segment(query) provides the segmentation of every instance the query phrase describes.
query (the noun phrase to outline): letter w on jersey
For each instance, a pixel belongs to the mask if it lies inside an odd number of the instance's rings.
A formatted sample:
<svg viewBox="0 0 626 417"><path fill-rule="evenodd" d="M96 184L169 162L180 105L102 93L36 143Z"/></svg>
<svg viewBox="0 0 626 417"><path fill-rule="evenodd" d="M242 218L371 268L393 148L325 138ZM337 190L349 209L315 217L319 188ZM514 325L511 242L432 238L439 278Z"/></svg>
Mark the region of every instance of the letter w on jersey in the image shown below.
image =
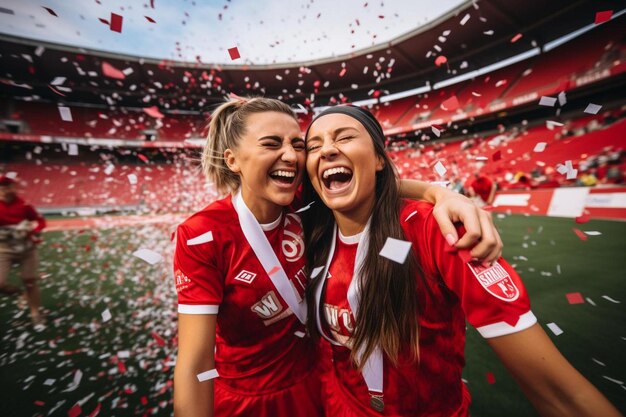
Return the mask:
<svg viewBox="0 0 626 417"><path fill-rule="evenodd" d="M519 290L506 270L496 261L491 267L486 268L479 264L471 262L467 264L479 282L487 292L499 299L509 302L515 301L519 296L520 294Z"/></svg>
<svg viewBox="0 0 626 417"><path fill-rule="evenodd" d="M273 318L279 318L275 316L278 316L283 310L283 306L274 292L275 291L270 291L258 302L254 304L251 308L258 316L265 320L269 320ZM264 323L267 325L272 323L277 320L272 320L271 323Z"/></svg>

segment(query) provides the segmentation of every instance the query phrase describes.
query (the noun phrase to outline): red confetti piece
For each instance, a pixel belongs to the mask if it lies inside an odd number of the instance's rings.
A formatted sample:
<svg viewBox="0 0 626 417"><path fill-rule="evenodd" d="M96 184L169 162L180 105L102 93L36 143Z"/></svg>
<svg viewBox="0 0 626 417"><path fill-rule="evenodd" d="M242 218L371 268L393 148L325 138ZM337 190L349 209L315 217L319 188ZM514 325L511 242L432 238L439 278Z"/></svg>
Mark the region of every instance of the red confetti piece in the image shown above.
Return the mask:
<svg viewBox="0 0 626 417"><path fill-rule="evenodd" d="M65 97L65 94L62 93L56 89L51 85L48 85L49 88L55 93L61 96Z"/></svg>
<svg viewBox="0 0 626 417"><path fill-rule="evenodd" d="M126 76L125 75L122 71L112 66L112 65L105 61L103 61L101 66L103 75L107 77L120 80L124 80Z"/></svg>
<svg viewBox="0 0 626 417"><path fill-rule="evenodd" d="M43 6L42 7L47 11L48 11L49 14L53 16L58 17L58 16L53 9Z"/></svg>
<svg viewBox="0 0 626 417"><path fill-rule="evenodd" d="M502 158L501 151L496 151L492 156L492 160L495 161L497 161L501 159Z"/></svg>
<svg viewBox="0 0 626 417"><path fill-rule="evenodd" d="M459 103L458 98L454 95L452 96L441 103L441 108L444 110L449 111L453 111L458 109L459 107Z"/></svg>
<svg viewBox="0 0 626 417"><path fill-rule="evenodd" d="M101 18L99 18L99 21L104 24L108 26L110 25L110 22L108 20Z"/></svg>
<svg viewBox="0 0 626 417"><path fill-rule="evenodd" d="M444 64L448 61L446 56L442 55L440 55L435 59L435 63L438 67Z"/></svg>
<svg viewBox="0 0 626 417"><path fill-rule="evenodd" d="M145 113L154 118L160 119L164 117L164 116L159 110L157 106L150 106L152 107L144 108L143 110Z"/></svg>
<svg viewBox="0 0 626 417"><path fill-rule="evenodd" d="M113 13L111 13L110 24L110 30L116 32L121 33L122 29L123 16Z"/></svg>
<svg viewBox="0 0 626 417"><path fill-rule="evenodd" d="M95 417L99 414L101 407L101 403L98 403L96 407L89 415L89 417Z"/></svg>
<svg viewBox="0 0 626 417"><path fill-rule="evenodd" d="M343 69L339 72L339 76L342 77L345 75L347 70L345 69L347 68L341 68Z"/></svg>
<svg viewBox="0 0 626 417"><path fill-rule="evenodd" d="M149 162L149 159L144 155L140 153L137 153L138 158L144 162L147 163Z"/></svg>
<svg viewBox="0 0 626 417"><path fill-rule="evenodd" d="M231 60L235 60L240 58L240 54L237 47L227 49L230 56Z"/></svg>
<svg viewBox="0 0 626 417"><path fill-rule="evenodd" d="M486 375L487 381L490 384L494 384L496 382L494 374L492 372L488 372Z"/></svg>
<svg viewBox="0 0 626 417"><path fill-rule="evenodd" d="M577 293L570 293L566 294L566 297L570 305L571 304L583 304L584 300L580 292L575 292Z"/></svg>
<svg viewBox="0 0 626 417"><path fill-rule="evenodd" d="M576 228L573 228L574 233L578 236L580 240L585 241L589 238L588 237L585 233L580 230Z"/></svg>
<svg viewBox="0 0 626 417"><path fill-rule="evenodd" d="M152 18L148 16L144 16L148 22L152 23L156 23L156 21Z"/></svg>
<svg viewBox="0 0 626 417"><path fill-rule="evenodd" d="M590 215L586 213L583 213L583 214L575 218L575 222L579 224L583 224L589 221L590 219Z"/></svg>
<svg viewBox="0 0 626 417"><path fill-rule="evenodd" d="M613 10L609 10L605 11L601 11L596 13L595 18L595 25L600 24L606 22L610 20L613 14Z"/></svg>
<svg viewBox="0 0 626 417"><path fill-rule="evenodd" d="M277 266L275 266L269 271L268 275L270 276L274 274L280 270L281 269Z"/></svg>
<svg viewBox="0 0 626 417"><path fill-rule="evenodd" d="M123 361L119 361L117 365L118 365L118 369L120 373L121 374L125 374L127 370L127 369Z"/></svg>
<svg viewBox="0 0 626 417"><path fill-rule="evenodd" d="M155 8L154 5L154 0L150 0L150 7L154 9Z"/></svg>
<svg viewBox="0 0 626 417"><path fill-rule="evenodd" d="M68 417L78 417L82 412L82 410L79 404L75 404L68 412Z"/></svg>
<svg viewBox="0 0 626 417"><path fill-rule="evenodd" d="M37 401L34 401L34 404L38 406L44 406L45 404L45 402L39 400L35 400Z"/></svg>
<svg viewBox="0 0 626 417"><path fill-rule="evenodd" d="M148 398L146 396L142 396L140 399L141 404L143 405L147 405L148 403Z"/></svg>
<svg viewBox="0 0 626 417"><path fill-rule="evenodd" d="M517 34L512 38L510 42L513 43L517 42L517 41L523 37L524 36L520 33Z"/></svg>
<svg viewBox="0 0 626 417"><path fill-rule="evenodd" d="M151 336L155 339L156 343L160 346L165 346L165 342L155 331L151 332Z"/></svg>

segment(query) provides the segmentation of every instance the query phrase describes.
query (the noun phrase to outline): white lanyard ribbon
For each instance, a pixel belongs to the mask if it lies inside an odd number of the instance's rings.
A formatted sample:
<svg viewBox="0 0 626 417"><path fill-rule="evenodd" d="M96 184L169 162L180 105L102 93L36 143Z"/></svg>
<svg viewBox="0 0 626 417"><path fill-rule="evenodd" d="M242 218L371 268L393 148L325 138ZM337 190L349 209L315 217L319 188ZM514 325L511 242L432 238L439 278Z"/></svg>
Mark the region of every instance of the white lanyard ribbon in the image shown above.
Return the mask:
<svg viewBox="0 0 626 417"><path fill-rule="evenodd" d="M258 222L245 203L241 195L241 191L238 191L232 199L234 208L237 212L242 231L245 237L256 256L269 277L272 283L280 295L300 321L305 325L307 311L306 306L306 302L298 296L296 291L286 274L283 267Z"/></svg>
<svg viewBox="0 0 626 417"><path fill-rule="evenodd" d="M355 261L355 265L352 280L349 286L347 297L352 313L356 320L358 309L362 282L360 272L364 263L369 245L369 220L359 240ZM365 363L362 372L365 381L370 392L383 393L383 357L381 347L376 347ZM317 323L318 329L322 335L334 344L339 344L326 334L321 323L320 310L321 298L327 275L335 251L337 235L337 227L335 224L329 255L323 272L321 285L317 286L315 293ZM356 356L360 360L362 353L357 351Z"/></svg>

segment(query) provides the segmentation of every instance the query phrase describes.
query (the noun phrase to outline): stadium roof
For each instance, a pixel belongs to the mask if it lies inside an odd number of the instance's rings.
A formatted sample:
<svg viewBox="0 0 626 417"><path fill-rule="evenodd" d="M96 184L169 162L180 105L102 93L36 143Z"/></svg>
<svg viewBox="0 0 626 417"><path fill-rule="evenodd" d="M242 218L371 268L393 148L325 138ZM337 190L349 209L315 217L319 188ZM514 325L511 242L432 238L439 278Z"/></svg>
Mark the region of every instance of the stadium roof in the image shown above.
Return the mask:
<svg viewBox="0 0 626 417"><path fill-rule="evenodd" d="M611 10L618 14L617 2L604 0L591 1L485 0L478 2L466 2L448 14L387 43L363 50L358 53L309 62L255 66L205 64L140 58L7 36L0 37L0 57L2 84L0 94L11 97L125 106L157 105L166 108L201 110L231 92L239 95L262 94L305 105L312 99L319 106L342 98L353 101L373 96L382 96L436 82L495 63L535 47L541 47L580 28L593 23L597 12ZM102 76L105 69L110 67L114 78ZM57 77L66 78L62 83L52 85Z"/></svg>

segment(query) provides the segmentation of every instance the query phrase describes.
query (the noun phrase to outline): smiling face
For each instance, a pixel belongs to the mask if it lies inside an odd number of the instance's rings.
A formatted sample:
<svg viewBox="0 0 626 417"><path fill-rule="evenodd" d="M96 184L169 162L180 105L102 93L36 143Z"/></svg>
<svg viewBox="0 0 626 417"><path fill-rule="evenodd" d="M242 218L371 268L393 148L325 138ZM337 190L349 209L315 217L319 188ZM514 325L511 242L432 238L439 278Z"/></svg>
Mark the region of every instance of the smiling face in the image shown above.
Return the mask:
<svg viewBox="0 0 626 417"><path fill-rule="evenodd" d="M295 193L302 179L305 160L305 147L298 122L292 117L283 113L272 111L252 114L246 120L246 131L234 149L227 149L224 154L228 168L240 176L242 197L259 222L266 223L273 221L278 217L284 206L288 205L293 201Z"/></svg>
<svg viewBox="0 0 626 417"><path fill-rule="evenodd" d="M347 115L334 113L320 117L310 126L306 144L308 152L306 166L309 177L314 188L323 201L334 213L341 229L341 223L337 215L350 218L364 226L371 212L375 198L376 173L384 168L384 161L376 154L372 138L360 122Z"/></svg>

